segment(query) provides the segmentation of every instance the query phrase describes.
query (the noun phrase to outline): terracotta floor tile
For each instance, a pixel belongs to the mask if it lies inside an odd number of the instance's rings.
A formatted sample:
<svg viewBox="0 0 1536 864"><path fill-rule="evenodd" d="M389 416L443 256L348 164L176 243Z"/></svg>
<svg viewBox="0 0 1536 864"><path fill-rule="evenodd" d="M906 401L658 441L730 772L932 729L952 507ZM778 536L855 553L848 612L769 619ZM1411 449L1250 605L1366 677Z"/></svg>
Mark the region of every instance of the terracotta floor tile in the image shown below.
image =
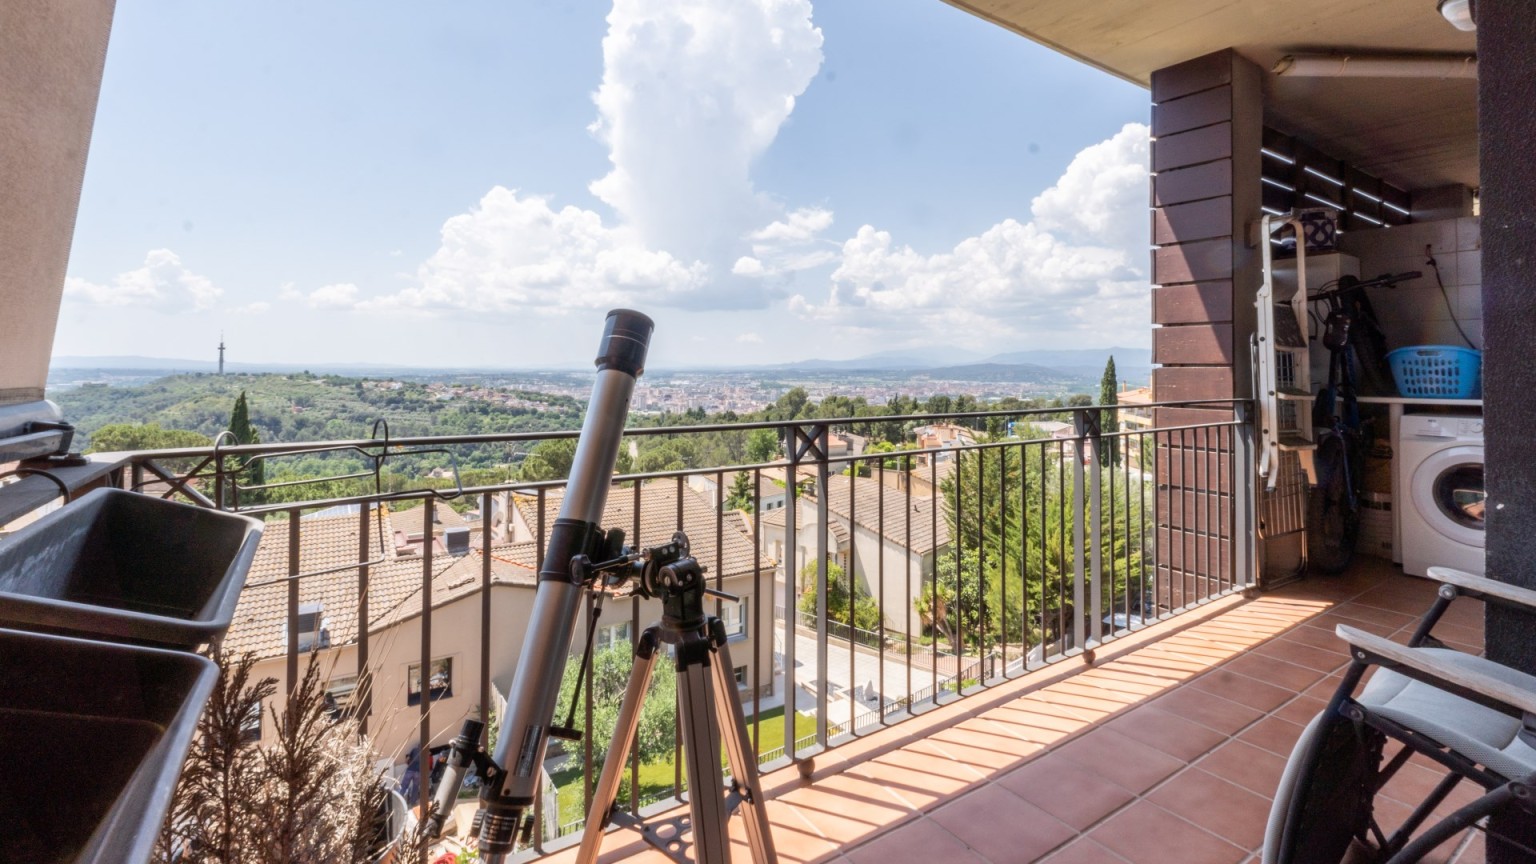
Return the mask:
<svg viewBox="0 0 1536 864"><path fill-rule="evenodd" d="M1280 687L1293 693L1301 692L1325 676L1331 670L1322 670L1301 666L1255 652L1250 652L1229 662L1222 668Z"/></svg>
<svg viewBox="0 0 1536 864"><path fill-rule="evenodd" d="M1058 755L1049 755L1034 760L1000 778L996 782L1077 830L1084 830L1109 813L1123 806L1135 797L1133 793L1083 766Z"/></svg>
<svg viewBox="0 0 1536 864"><path fill-rule="evenodd" d="M1063 715L1055 706L1041 703L1021 701L991 709L979 716L1023 740L1049 744L1086 727L1089 721L1076 717Z"/></svg>
<svg viewBox="0 0 1536 864"><path fill-rule="evenodd" d="M1194 680L1188 686L1267 712L1277 707L1296 695L1296 691L1282 688L1220 667Z"/></svg>
<svg viewBox="0 0 1536 864"><path fill-rule="evenodd" d="M905 748L909 752L923 753L949 759L953 764L966 768L976 779L990 779L998 773L1015 767L1024 756L1006 750L996 749L989 741L985 747L961 742L955 735L943 732L917 741ZM993 736L1003 741L1002 736Z"/></svg>
<svg viewBox="0 0 1536 864"><path fill-rule="evenodd" d="M1286 763L1285 758L1240 741L1232 741L1219 747L1198 763L1198 767L1261 795L1273 796Z"/></svg>
<svg viewBox="0 0 1536 864"><path fill-rule="evenodd" d="M1109 729L1153 747L1187 763L1212 749L1227 738L1224 734L1156 707L1142 707L1107 724Z"/></svg>
<svg viewBox="0 0 1536 864"><path fill-rule="evenodd" d="M1141 801L1112 817L1088 834L1088 838L1105 846L1134 864L1236 864L1248 857L1249 853L1160 807L1147 801Z"/></svg>
<svg viewBox="0 0 1536 864"><path fill-rule="evenodd" d="M1189 688L1181 688L1159 698L1151 703L1152 707L1174 714L1220 732L1230 735L1265 715L1261 710L1222 698L1213 694Z"/></svg>
<svg viewBox="0 0 1536 864"><path fill-rule="evenodd" d="M845 773L821 780L812 785L793 790L779 797L779 801L791 805L825 837L839 845L845 845L865 838L878 831L885 830L915 815L915 810L893 795L881 784L857 775Z"/></svg>
<svg viewBox="0 0 1536 864"><path fill-rule="evenodd" d="M1270 716L1248 728L1238 736L1238 740L1283 757L1288 758L1304 727L1276 717Z"/></svg>
<svg viewBox="0 0 1536 864"><path fill-rule="evenodd" d="M959 864L975 864L986 860L971 850L960 840L937 823L927 818L922 818L898 828L864 844L843 851L850 864L934 864L938 862L955 862Z"/></svg>
<svg viewBox="0 0 1536 864"><path fill-rule="evenodd" d="M1252 850L1261 845L1268 816L1270 796L1257 794L1208 772L1195 768L1178 774L1150 794L1148 800L1245 849Z"/></svg>
<svg viewBox="0 0 1536 864"><path fill-rule="evenodd" d="M1350 661L1341 643L1338 647L1328 648L1321 648L1282 638L1261 644L1252 650L1254 655L1274 658L1306 668L1325 673L1336 671Z"/></svg>
<svg viewBox="0 0 1536 864"><path fill-rule="evenodd" d="M1152 747L1107 728L1099 728L1061 747L1056 754L1086 767L1103 777L1134 793L1139 794L1181 768L1185 763Z"/></svg>
<svg viewBox="0 0 1536 864"><path fill-rule="evenodd" d="M1016 862L1036 860L1075 836L1077 831L997 784L988 784L933 812L930 817L982 856L993 862Z"/></svg>
<svg viewBox="0 0 1536 864"><path fill-rule="evenodd" d="M1302 695L1273 711L1271 715L1303 726L1310 722L1315 716L1327 707L1328 702L1324 699L1306 695Z"/></svg>
<svg viewBox="0 0 1536 864"><path fill-rule="evenodd" d="M1086 838L1082 838L1069 844L1044 860L1050 864L1122 864L1125 860L1097 842Z"/></svg>
<svg viewBox="0 0 1536 864"><path fill-rule="evenodd" d="M931 757L905 754L902 750L876 759L865 761L847 769L847 773L879 785L896 801L915 810L924 810L961 793L979 780L973 778L956 776L953 772L942 775L932 773L933 762Z"/></svg>

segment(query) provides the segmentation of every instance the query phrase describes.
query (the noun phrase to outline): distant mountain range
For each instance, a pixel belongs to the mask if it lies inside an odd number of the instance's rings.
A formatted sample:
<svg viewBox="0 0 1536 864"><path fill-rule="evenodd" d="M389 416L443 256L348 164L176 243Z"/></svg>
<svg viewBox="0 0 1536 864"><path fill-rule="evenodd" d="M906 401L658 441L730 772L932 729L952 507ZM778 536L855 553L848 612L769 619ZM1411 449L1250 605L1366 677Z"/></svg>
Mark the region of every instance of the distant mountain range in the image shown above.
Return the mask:
<svg viewBox="0 0 1536 864"><path fill-rule="evenodd" d="M1150 350L1143 348L1107 348L1026 350L990 355L963 349L941 348L884 351L845 360L812 359L791 363L733 367L726 371L843 372L906 373L961 380L1027 382L1075 381L1098 378L1108 358L1114 356L1120 378L1135 381L1147 380L1151 366ZM229 362L225 370L234 373L290 373L303 371L354 376L412 375L508 371L480 367L429 368L357 363L261 363ZM211 372L218 370L215 361L133 356L91 356L63 355L52 357L52 368L112 371Z"/></svg>

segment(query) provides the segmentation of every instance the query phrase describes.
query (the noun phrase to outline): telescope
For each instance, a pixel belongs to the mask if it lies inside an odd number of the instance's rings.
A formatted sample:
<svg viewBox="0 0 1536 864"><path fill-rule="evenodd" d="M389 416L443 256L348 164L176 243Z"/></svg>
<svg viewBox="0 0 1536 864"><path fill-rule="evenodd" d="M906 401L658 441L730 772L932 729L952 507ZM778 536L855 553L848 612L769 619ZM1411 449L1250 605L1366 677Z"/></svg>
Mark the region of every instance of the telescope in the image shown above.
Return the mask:
<svg viewBox="0 0 1536 864"><path fill-rule="evenodd" d="M478 849L488 864L501 864L520 841L526 842L534 828L532 812L566 661L584 588L584 574L571 566L577 560L607 560L620 539L611 537L600 527L636 380L642 374L654 322L643 313L622 309L609 311L596 362L598 370L559 513L550 533L538 579L529 626L517 662L495 750L483 771ZM456 795L467 759L457 755L449 760L456 777L445 776L439 786L439 796Z"/></svg>

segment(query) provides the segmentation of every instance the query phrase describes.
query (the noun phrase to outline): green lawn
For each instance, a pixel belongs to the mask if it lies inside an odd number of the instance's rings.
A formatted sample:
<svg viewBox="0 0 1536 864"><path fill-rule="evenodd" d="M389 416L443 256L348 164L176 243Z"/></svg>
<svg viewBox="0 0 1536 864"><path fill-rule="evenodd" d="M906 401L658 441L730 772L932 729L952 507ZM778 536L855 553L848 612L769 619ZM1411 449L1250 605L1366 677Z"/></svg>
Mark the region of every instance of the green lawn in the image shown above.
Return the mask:
<svg viewBox="0 0 1536 864"><path fill-rule="evenodd" d="M584 816L583 792L581 787L582 761L577 757L568 767L553 774L552 778L557 788L561 823L566 824L576 821ZM669 752L662 759L642 764L639 769L639 785L642 799L658 797L674 788L676 777L672 756ZM783 707L760 713L760 729L758 735L758 752L762 754L783 746L784 738ZM814 734L816 727L815 717L797 713L795 722L797 739ZM628 780L629 775L626 771L626 782L621 790L621 801L627 800ZM753 719L748 717L747 730L749 742L753 733ZM594 772L600 771L600 765L594 765Z"/></svg>

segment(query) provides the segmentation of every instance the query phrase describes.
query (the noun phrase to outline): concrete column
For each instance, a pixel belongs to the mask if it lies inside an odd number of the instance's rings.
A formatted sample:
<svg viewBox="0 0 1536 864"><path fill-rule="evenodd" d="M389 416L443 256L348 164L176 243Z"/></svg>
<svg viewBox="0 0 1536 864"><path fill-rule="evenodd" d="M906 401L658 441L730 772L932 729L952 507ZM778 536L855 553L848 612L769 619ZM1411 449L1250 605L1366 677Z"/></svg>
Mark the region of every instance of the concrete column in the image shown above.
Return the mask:
<svg viewBox="0 0 1536 864"><path fill-rule="evenodd" d="M0 2L0 311L0 405L36 401L43 397L114 7L114 0L48 0L48 2Z"/></svg>
<svg viewBox="0 0 1536 864"><path fill-rule="evenodd" d="M1536 21L1526 0L1481 0L1477 5L1479 72L1479 137L1482 210L1486 475L1489 506L1487 524L1487 573L1494 579L1536 589L1536 461L1529 446L1536 426L1536 318L1536 113L1530 109L1536 102ZM1536 617L1488 605L1486 635L1489 658L1536 673ZM1529 860L1525 854L1490 843L1488 861L1498 864ZM1531 845L1536 832L1514 820L1497 820L1494 830L1515 833L1520 840Z"/></svg>

